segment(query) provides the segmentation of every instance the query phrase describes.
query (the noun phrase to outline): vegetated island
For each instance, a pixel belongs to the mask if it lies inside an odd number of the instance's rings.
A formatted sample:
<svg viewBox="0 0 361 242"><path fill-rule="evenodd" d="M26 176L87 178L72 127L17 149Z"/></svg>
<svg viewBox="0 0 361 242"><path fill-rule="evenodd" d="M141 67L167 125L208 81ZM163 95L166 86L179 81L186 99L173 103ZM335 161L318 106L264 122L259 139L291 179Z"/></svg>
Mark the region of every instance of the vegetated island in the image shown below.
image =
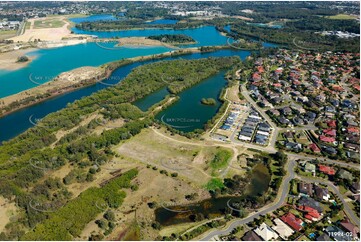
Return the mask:
<svg viewBox="0 0 361 242"><path fill-rule="evenodd" d="M147 39L157 40L164 43L175 44L193 44L197 42L191 37L186 35L180 34L163 34L161 35L156 35L148 36Z"/></svg>
<svg viewBox="0 0 361 242"><path fill-rule="evenodd" d="M202 98L201 101L202 104L211 106L216 105L216 100L213 98Z"/></svg>

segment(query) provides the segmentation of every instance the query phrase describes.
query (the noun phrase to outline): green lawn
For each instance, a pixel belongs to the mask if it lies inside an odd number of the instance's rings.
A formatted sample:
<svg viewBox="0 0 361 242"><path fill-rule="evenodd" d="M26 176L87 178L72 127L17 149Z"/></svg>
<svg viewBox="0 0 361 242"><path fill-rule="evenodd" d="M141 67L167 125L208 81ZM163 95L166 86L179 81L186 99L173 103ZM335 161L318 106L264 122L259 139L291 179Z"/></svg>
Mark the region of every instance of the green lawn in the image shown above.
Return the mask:
<svg viewBox="0 0 361 242"><path fill-rule="evenodd" d="M218 170L223 168L227 166L228 162L232 156L232 151L222 148L217 148L217 150L215 154L213 159L209 164L213 171L212 174L214 173L217 173ZM215 175L217 174L213 174Z"/></svg>
<svg viewBox="0 0 361 242"><path fill-rule="evenodd" d="M224 186L224 185L221 179L217 178L212 178L205 186L206 189L209 190L214 190L218 188L223 188Z"/></svg>

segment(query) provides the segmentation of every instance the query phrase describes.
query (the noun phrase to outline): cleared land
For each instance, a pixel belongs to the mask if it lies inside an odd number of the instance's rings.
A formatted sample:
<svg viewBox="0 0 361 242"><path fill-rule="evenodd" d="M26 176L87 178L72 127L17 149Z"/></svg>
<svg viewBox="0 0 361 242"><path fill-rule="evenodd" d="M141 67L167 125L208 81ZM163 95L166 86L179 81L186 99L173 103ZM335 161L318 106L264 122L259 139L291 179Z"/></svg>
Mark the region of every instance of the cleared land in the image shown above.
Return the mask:
<svg viewBox="0 0 361 242"><path fill-rule="evenodd" d="M18 58L18 57L23 56L30 52L36 50L33 48L29 48L27 49L21 49L13 51L8 52L0 53L0 69L8 70L11 71L15 70L20 69L28 65L33 60L37 57L34 56L30 56L29 58L29 61L25 62L17 62Z"/></svg>
<svg viewBox="0 0 361 242"><path fill-rule="evenodd" d="M170 44L164 43L160 41L151 39L147 39L146 37L124 37L126 38L122 38L118 39L119 43L118 42L118 46L129 46L127 45L134 46L164 46L170 48L175 48L175 46Z"/></svg>
<svg viewBox="0 0 361 242"><path fill-rule="evenodd" d="M76 35L71 33L70 29L71 23L67 20L68 16L55 16L51 17L47 17L35 19L29 19L25 29L25 33L21 35L9 38L15 42L28 42L35 39L39 39L42 41L59 41L65 38L70 38L74 37L78 38L82 35Z"/></svg>
<svg viewBox="0 0 361 242"><path fill-rule="evenodd" d="M58 28L62 27L67 23L62 20L57 18L50 18L52 19L36 20L34 22L34 29L51 28Z"/></svg>
<svg viewBox="0 0 361 242"><path fill-rule="evenodd" d="M337 19L344 20L355 19L358 17L354 15L342 14L338 14L333 16L329 16L326 18L333 19Z"/></svg>

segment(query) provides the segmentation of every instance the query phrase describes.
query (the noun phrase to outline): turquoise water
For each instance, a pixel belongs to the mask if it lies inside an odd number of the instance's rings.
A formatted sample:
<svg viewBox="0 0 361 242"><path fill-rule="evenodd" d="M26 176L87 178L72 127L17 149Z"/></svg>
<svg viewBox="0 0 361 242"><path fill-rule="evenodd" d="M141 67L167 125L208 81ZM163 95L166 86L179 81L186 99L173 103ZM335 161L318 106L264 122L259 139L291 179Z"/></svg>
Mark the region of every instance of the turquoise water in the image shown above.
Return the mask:
<svg viewBox="0 0 361 242"><path fill-rule="evenodd" d="M89 43L50 49L38 50L28 54L37 56L27 67L14 71L0 70L0 98L20 92L37 86L37 83L44 83L49 81L62 72L71 70L83 66L96 66L119 59L147 55L157 54L169 51L171 49L164 47L144 47L130 48L122 47L109 50L98 46L113 47L114 43ZM145 36L161 34L185 34L190 36L198 42L197 44L184 46L185 47L212 45L222 45L226 44L226 37L222 36L213 26L205 26L199 28L183 30L167 30L163 29L139 30L131 30L111 32L102 32L78 31L78 33L95 34L101 37L121 36L125 37L134 36ZM36 79L36 84L30 81L28 76L32 76L32 80Z"/></svg>
<svg viewBox="0 0 361 242"><path fill-rule="evenodd" d="M97 15L92 15L84 17L74 18L70 18L69 20L77 24L83 22L87 22L104 21L113 21L118 19L111 14L99 14Z"/></svg>
<svg viewBox="0 0 361 242"><path fill-rule="evenodd" d="M68 104L85 96L89 96L93 93L105 88L109 87L109 85L105 85L101 83L97 83L97 84L82 88L53 98L40 103L17 111L6 116L0 118L0 143L3 141L8 140L23 132L27 129L34 125L29 120L41 119L48 114L59 110L63 108ZM220 50L220 51L209 53L198 53L176 57L169 57L161 60L170 60L179 58L188 59L196 59L214 56L213 57L231 56L238 55L243 59L250 55L250 51ZM153 62L155 61L144 61L142 62L138 62L121 67L114 71L110 77L102 82L108 84L112 84L116 83L130 73L131 70L136 67L144 64ZM148 100L156 100L148 103L150 106L157 102L157 100L148 96ZM214 90L217 92L220 90Z"/></svg>
<svg viewBox="0 0 361 242"><path fill-rule="evenodd" d="M114 50L110 50L99 47L96 43L89 43L85 44L82 44L51 49L43 49L32 52L31 55L38 56L29 65L21 69L14 71L10 71L0 70L0 98L23 91L24 90L38 86L36 83L43 83L48 82L62 72L71 70L83 66L98 66L105 63L125 58L147 55L157 54L169 51L170 49L163 47L126 48L124 47ZM101 46L111 47L115 43L101 43ZM31 82L29 76L36 82L35 83Z"/></svg>
<svg viewBox="0 0 361 242"><path fill-rule="evenodd" d="M187 35L191 37L197 41L197 43L192 45L187 45L187 47L200 46L209 46L222 45L226 44L227 37L223 36L216 30L214 26L204 26L196 28L179 30L167 29L147 29L133 30L111 31L91 31L81 30L76 28L72 28L72 31L77 34L82 34L95 35L101 38L124 37L130 37L134 36L139 37L146 37L151 35L170 34L182 34Z"/></svg>
<svg viewBox="0 0 361 242"><path fill-rule="evenodd" d="M231 25L228 25L223 28L228 32L231 32Z"/></svg>
<svg viewBox="0 0 361 242"><path fill-rule="evenodd" d="M149 22L145 22L148 24L175 24L179 21L178 20L166 19L160 19L158 20L151 21Z"/></svg>

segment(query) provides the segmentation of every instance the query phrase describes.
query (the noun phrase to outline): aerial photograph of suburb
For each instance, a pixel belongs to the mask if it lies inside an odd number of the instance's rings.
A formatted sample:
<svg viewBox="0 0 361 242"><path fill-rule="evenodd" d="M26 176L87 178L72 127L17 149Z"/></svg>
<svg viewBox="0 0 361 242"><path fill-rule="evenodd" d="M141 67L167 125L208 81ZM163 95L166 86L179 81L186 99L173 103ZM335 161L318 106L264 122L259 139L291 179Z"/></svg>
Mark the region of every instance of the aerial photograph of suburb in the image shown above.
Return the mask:
<svg viewBox="0 0 361 242"><path fill-rule="evenodd" d="M41 1L0 0L0 241L360 241L360 0L340 1L250 1L175 1L117 1L83 0Z"/></svg>

